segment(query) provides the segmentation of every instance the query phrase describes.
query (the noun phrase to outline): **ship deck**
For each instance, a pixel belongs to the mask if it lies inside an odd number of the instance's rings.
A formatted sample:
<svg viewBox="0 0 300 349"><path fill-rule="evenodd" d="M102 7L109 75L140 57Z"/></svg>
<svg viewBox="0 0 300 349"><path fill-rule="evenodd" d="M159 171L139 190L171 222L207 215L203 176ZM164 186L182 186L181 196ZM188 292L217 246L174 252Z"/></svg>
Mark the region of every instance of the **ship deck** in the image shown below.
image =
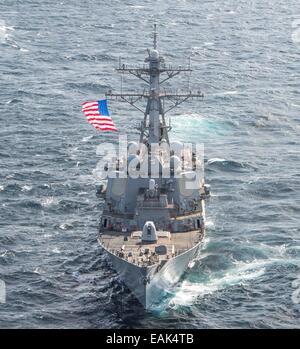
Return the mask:
<svg viewBox="0 0 300 349"><path fill-rule="evenodd" d="M202 240L203 236L203 232L196 230L185 232L178 232L170 233L169 236L159 237L156 243L142 242L140 238L136 237L134 233L125 233L114 231L103 231L99 237L99 241L101 245L110 252L132 263L139 265L149 265L157 263L163 260L167 260L190 249Z"/></svg>

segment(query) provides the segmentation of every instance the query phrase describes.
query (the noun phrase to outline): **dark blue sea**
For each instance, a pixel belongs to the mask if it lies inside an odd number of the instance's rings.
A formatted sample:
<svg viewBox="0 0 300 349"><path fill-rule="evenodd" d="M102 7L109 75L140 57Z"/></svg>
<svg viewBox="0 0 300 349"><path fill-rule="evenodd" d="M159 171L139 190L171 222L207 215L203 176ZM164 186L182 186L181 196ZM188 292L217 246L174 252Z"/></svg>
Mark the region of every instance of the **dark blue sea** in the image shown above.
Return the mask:
<svg viewBox="0 0 300 349"><path fill-rule="evenodd" d="M0 278L6 285L6 303L0 303L0 328L300 328L300 2L296 0L212 0L208 1L186 0L111 0L0 0ZM166 88L183 89L189 85L206 93L203 101L194 100L183 105L170 114L172 126L171 139L204 143L206 164L205 170L206 182L211 185L212 195L206 206L207 233L204 245L192 268L172 291L164 296L151 312L144 312L109 265L106 256L96 242L97 228L103 203L95 194L98 182L93 173L99 159L95 148L103 142L117 143L116 133L100 132L87 123L80 106L84 101L102 98L107 89L120 89L120 76L114 71L120 57L128 64L143 64L147 48L152 46L152 29L154 21L158 24L158 46L167 63L184 66L190 57L194 75L177 76ZM134 141L138 139L136 127L143 117L138 111L120 102L110 101L109 106L111 114L120 131ZM126 77L122 85L131 91L143 88L142 83Z"/></svg>

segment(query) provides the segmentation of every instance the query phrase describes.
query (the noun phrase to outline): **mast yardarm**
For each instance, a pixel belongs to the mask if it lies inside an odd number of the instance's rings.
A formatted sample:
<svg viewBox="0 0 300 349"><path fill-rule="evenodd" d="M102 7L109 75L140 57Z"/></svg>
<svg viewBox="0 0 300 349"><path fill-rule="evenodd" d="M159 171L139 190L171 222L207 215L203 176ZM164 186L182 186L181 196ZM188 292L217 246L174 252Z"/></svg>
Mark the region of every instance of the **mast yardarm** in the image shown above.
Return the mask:
<svg viewBox="0 0 300 349"><path fill-rule="evenodd" d="M167 66L163 57L157 49L157 37L156 24L154 24L153 41L153 49L148 49L148 55L143 66L137 68L133 68L119 62L118 72L122 74L130 74L142 80L148 85L148 89L140 93L127 93L122 91L119 93L113 93L111 90L106 93L106 98L112 99L116 98L128 103L144 114L144 119L139 128L141 133L140 140L149 144L154 143L160 143L163 139L169 143L169 138L168 133L172 127L166 125L165 114L190 98L204 98L202 91L194 91L188 90L184 93L172 93L161 89L161 85L170 79L183 72L192 72L190 65L187 67L173 67L170 65ZM143 110L137 103L144 99L147 101L146 108ZM170 105L165 109L166 104Z"/></svg>

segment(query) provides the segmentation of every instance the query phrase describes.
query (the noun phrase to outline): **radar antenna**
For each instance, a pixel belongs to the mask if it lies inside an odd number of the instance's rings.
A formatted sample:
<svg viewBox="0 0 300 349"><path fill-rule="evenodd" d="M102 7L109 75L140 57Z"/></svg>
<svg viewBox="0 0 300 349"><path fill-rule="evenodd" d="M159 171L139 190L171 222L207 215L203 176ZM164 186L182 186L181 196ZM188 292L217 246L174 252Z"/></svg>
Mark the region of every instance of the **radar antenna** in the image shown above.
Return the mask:
<svg viewBox="0 0 300 349"><path fill-rule="evenodd" d="M153 39L153 47L155 51L157 48L157 34L158 36L157 31L157 26L155 22L154 26Z"/></svg>

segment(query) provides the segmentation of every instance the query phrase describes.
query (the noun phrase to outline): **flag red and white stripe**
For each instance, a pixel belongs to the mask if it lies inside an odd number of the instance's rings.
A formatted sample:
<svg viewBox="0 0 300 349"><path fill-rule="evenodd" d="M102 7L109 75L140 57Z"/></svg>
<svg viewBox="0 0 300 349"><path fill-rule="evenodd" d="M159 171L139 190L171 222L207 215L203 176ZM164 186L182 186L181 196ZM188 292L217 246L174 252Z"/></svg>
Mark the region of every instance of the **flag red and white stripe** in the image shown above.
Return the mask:
<svg viewBox="0 0 300 349"><path fill-rule="evenodd" d="M111 117L110 117L107 109L106 100L102 100L98 101L89 101L82 104L82 110L86 117L89 123L91 124L97 129L104 131L118 131Z"/></svg>

